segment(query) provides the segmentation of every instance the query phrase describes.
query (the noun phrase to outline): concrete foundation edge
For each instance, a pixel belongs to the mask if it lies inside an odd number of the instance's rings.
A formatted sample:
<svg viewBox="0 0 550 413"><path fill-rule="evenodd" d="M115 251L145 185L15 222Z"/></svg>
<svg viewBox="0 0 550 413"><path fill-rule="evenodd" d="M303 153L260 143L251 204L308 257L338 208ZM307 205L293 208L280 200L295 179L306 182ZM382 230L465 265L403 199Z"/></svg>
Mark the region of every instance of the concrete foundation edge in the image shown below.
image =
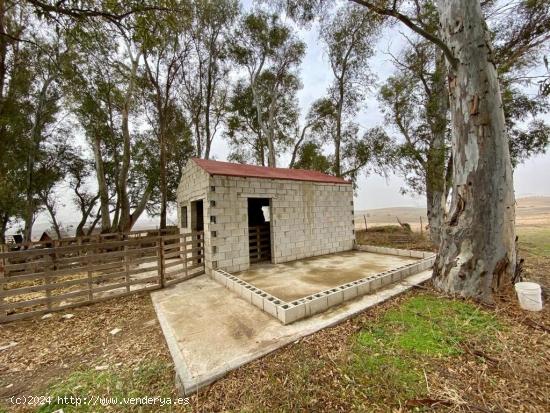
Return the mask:
<svg viewBox="0 0 550 413"><path fill-rule="evenodd" d="M292 323L304 318L323 312L329 308L363 295L371 293L387 285L400 281L406 277L426 270L432 267L435 260L435 254L428 252L391 248L364 245L360 245L355 248L362 251L384 254L419 258L419 261L376 274L295 300L291 302L286 302L254 286L226 271L220 269L212 271L212 278L223 286L258 308L276 318L284 325Z"/></svg>
<svg viewBox="0 0 550 413"><path fill-rule="evenodd" d="M272 346L267 347L256 353L243 355L243 357L232 361L226 364L222 370L214 371L207 377L191 377L185 363L181 357L172 331L167 322L159 315L159 321L167 342L171 354L174 360L174 364L176 372L176 385L183 395L188 396L197 392L206 386L213 383L221 378L231 371L273 352L293 342L323 329L337 325L363 312L368 309L408 290L415 286L423 283L431 278L431 271L425 271L406 278L400 282L388 288L382 289L362 298L371 297L376 298L372 302L368 302L361 306L349 309L340 315L335 319L328 319L325 323L306 329L293 335L284 337ZM157 311L157 316L161 313Z"/></svg>

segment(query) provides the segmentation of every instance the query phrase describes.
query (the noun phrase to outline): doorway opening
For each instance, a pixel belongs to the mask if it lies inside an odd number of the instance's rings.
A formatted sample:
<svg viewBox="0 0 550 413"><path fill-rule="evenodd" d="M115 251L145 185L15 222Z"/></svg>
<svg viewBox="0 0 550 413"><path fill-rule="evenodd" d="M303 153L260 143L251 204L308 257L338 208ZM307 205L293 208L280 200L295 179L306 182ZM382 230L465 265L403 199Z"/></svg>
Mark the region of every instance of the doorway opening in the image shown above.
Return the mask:
<svg viewBox="0 0 550 413"><path fill-rule="evenodd" d="M204 231L204 217L203 200L199 200L191 202L191 231Z"/></svg>
<svg viewBox="0 0 550 413"><path fill-rule="evenodd" d="M271 239L271 204L269 198L248 198L248 216L249 238L249 253L250 263L255 263L265 261L271 261L272 253L271 248L272 244Z"/></svg>
<svg viewBox="0 0 550 413"><path fill-rule="evenodd" d="M197 248L198 254L202 255L204 250L199 248L204 246L204 215L203 200L198 200L191 202L191 228L192 232L196 232L196 241L192 243L191 248ZM203 261L203 257L198 257L196 264L201 264Z"/></svg>

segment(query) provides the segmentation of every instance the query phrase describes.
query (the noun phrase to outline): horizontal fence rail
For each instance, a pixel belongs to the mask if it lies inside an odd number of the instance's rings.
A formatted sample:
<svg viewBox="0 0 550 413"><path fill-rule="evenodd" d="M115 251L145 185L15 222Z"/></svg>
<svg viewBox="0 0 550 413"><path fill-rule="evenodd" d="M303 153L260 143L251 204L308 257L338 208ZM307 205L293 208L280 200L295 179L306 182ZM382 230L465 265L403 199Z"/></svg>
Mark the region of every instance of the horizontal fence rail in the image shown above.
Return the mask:
<svg viewBox="0 0 550 413"><path fill-rule="evenodd" d="M123 296L139 292L163 288L204 273L204 232L187 233L144 237L132 237L121 233L121 237L88 244L70 244L47 248L40 247L16 251L0 252L0 323L11 321L45 313L97 302L115 297Z"/></svg>
<svg viewBox="0 0 550 413"><path fill-rule="evenodd" d="M50 248L73 245L84 245L88 244L131 239L149 238L156 236L172 235L180 233L178 227L171 227L164 229L153 229L137 230L121 233L110 233L94 234L86 236L74 237L67 237L57 240L52 239L40 241L33 241L18 243L12 243L6 244L6 248L11 251L16 251L40 248Z"/></svg>
<svg viewBox="0 0 550 413"><path fill-rule="evenodd" d="M269 224L263 225L253 226L249 227L249 248L250 262L254 263L272 259L271 258L271 253L270 228Z"/></svg>

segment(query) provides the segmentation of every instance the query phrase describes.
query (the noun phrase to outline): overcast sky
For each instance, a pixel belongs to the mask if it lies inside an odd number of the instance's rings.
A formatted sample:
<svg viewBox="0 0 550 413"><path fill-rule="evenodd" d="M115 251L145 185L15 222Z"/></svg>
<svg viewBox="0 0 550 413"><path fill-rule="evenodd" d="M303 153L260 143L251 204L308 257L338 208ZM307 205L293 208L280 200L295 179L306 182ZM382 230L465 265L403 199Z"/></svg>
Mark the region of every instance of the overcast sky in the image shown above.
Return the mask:
<svg viewBox="0 0 550 413"><path fill-rule="evenodd" d="M318 37L317 25L307 30L300 30L300 36L307 45L307 52L301 67L301 77L304 86L299 95L302 114L306 113L312 102L324 95L331 81L331 70ZM421 196L402 195L400 190L404 185L403 179L393 174L387 178L375 175L367 176L361 175L358 181L358 188L355 201L355 209L363 209L382 208L398 206L425 206L425 198ZM535 195L550 195L550 153L545 155L533 157L517 168L514 174L516 197ZM378 79L377 85L382 84L395 70L388 54L398 55L404 43L401 33L410 34L402 25L396 25L385 30L376 46L376 53L370 62L371 69ZM364 109L358 119L358 123L364 128L370 128L385 123L376 98L376 87L374 87L364 105ZM218 140L214 146L214 156L220 160L225 160L227 153L222 141Z"/></svg>
<svg viewBox="0 0 550 413"><path fill-rule="evenodd" d="M313 25L309 30L299 30L300 37L307 43L307 52L300 70L303 88L299 93L299 97L302 114L306 113L312 102L324 95L331 80L331 70L318 38L317 26ZM367 177L363 175L358 178L358 188L355 201L356 210L404 206L425 207L425 200L423 196L402 195L400 191L404 183L400 177L392 175L387 178L373 175ZM532 158L516 168L514 175L516 197L536 195L550 196L550 153ZM401 24L385 30L377 44L375 56L370 60L370 68L377 77L379 86L394 70L387 51L397 56L403 44L401 30L408 34ZM362 112L357 120L362 128L369 128L385 123L376 98L376 87L374 87L364 105ZM212 158L219 160L226 160L228 147L219 135L213 143ZM59 211L60 221L65 225L71 224L75 221L70 199L61 199L66 206ZM43 213L36 221L35 233L41 231L49 227L49 218ZM145 216L137 224L150 227L157 225L158 219ZM171 211L169 222L176 224L175 211ZM284 158L280 165L285 165Z"/></svg>

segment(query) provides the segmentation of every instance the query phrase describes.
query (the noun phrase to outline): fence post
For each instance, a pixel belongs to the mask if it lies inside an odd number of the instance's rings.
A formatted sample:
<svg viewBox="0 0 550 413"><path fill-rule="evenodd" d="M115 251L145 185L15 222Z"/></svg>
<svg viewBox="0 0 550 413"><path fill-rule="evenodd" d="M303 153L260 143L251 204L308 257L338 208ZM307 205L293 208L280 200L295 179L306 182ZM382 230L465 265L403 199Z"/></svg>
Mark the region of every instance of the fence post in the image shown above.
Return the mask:
<svg viewBox="0 0 550 413"><path fill-rule="evenodd" d="M129 252L128 245L124 245L124 258L123 256L124 264L125 277L126 285L126 291L130 293L130 275L129 271L130 271L129 261L128 252Z"/></svg>
<svg viewBox="0 0 550 413"><path fill-rule="evenodd" d="M5 276L5 270L6 260L2 257L0 260L0 307L4 304L3 292L5 288L4 285L4 279L8 277ZM5 310L0 310L0 323L7 317L7 309ZM10 251L5 244L0 244L0 254L4 253Z"/></svg>
<svg viewBox="0 0 550 413"><path fill-rule="evenodd" d="M164 257L164 240L162 236L159 236L159 242L158 240L159 250L158 261L159 281L160 287L163 288L165 287L165 278Z"/></svg>
<svg viewBox="0 0 550 413"><path fill-rule="evenodd" d="M87 271L87 275L88 293L88 298L89 302L93 302L93 286L92 271Z"/></svg>
<svg viewBox="0 0 550 413"><path fill-rule="evenodd" d="M420 216L420 234L423 235L423 229L422 216Z"/></svg>
<svg viewBox="0 0 550 413"><path fill-rule="evenodd" d="M261 261L261 237L261 228L262 227L258 226L256 228L256 237L257 257L258 261Z"/></svg>
<svg viewBox="0 0 550 413"><path fill-rule="evenodd" d="M367 226L367 222L366 215L364 215L365 229L366 232L368 228Z"/></svg>
<svg viewBox="0 0 550 413"><path fill-rule="evenodd" d="M183 238L181 237L179 238L179 242L182 242L182 238L183 240L183 248L185 252L183 258L185 278L188 274L187 264L188 254L187 249L188 251L187 244L187 234L184 234ZM192 236L191 239L191 248L193 248L192 242L193 244ZM180 247L181 248L182 248L181 244Z"/></svg>
<svg viewBox="0 0 550 413"><path fill-rule="evenodd" d="M55 271L55 262L56 258L55 248L53 254L49 254L49 258L51 259L51 263L47 264L44 271L44 279L46 290L45 288L46 300L47 298L46 305L48 310L51 311L52 307L51 292L50 288L51 282L51 275L52 271Z"/></svg>

